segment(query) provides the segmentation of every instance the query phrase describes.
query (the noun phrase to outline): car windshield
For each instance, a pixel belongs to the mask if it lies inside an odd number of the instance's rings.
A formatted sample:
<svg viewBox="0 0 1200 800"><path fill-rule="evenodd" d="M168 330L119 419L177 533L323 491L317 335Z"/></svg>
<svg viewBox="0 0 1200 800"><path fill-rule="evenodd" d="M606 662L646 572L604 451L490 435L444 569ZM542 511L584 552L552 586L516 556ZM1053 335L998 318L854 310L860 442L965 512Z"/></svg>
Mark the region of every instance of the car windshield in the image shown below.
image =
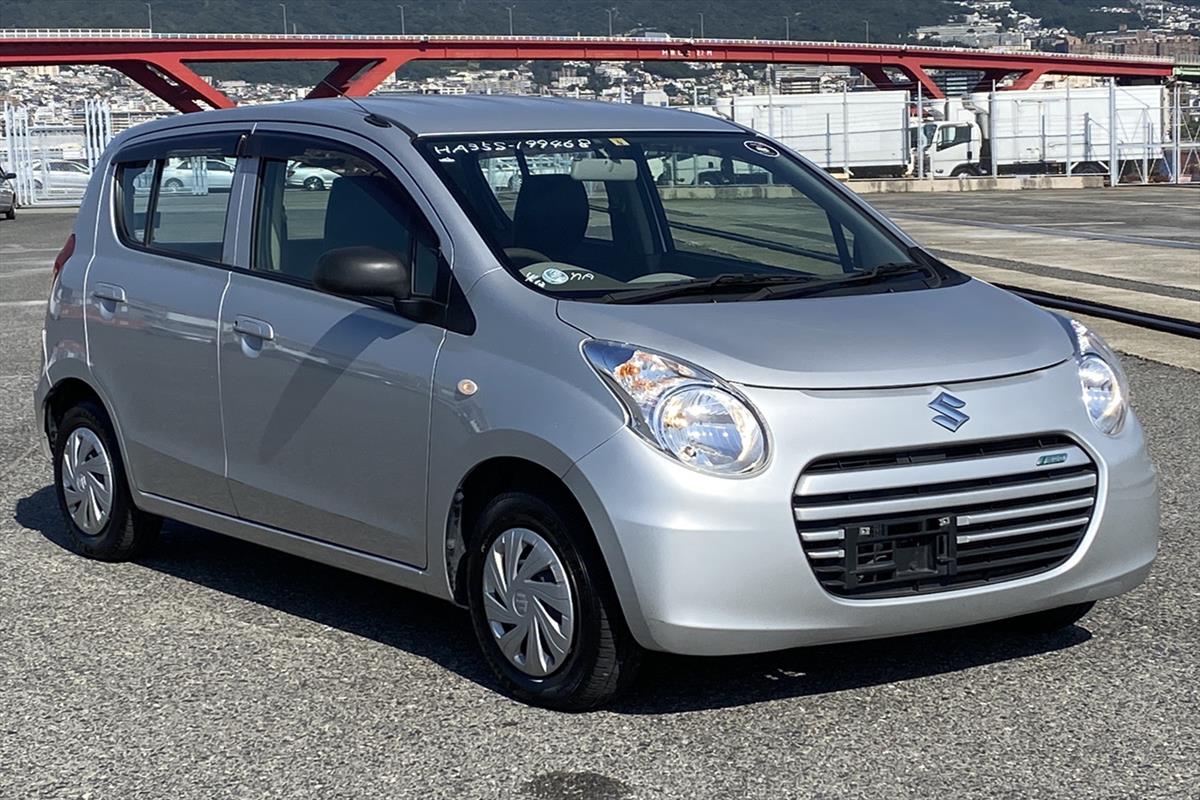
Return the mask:
<svg viewBox="0 0 1200 800"><path fill-rule="evenodd" d="M786 284L835 287L838 294L920 289L940 282L956 274L903 243L808 166L768 142L745 134L630 134L503 135L421 139L419 146L503 264L533 287L559 297L622 302L693 301L720 294L722 300L761 299L807 292L779 291Z"/></svg>

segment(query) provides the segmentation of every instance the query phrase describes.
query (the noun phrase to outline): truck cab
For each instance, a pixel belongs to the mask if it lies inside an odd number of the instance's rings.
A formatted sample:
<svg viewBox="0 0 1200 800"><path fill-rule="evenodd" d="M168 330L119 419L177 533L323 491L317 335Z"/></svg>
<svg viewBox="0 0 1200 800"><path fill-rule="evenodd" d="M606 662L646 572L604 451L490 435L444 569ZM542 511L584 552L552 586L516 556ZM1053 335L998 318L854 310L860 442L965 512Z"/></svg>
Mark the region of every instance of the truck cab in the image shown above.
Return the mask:
<svg viewBox="0 0 1200 800"><path fill-rule="evenodd" d="M926 126L926 138L925 151L927 170L926 174L932 177L957 177L963 175L980 175L979 165L982 136L979 127L975 122L961 122L942 122Z"/></svg>

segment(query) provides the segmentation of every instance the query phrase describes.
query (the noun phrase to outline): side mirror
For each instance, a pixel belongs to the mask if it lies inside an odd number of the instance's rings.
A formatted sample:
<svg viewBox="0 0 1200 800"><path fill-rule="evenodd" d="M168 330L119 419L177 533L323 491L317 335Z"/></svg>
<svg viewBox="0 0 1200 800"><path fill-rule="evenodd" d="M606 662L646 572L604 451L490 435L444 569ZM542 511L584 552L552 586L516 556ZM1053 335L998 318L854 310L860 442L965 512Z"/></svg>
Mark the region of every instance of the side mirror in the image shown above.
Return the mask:
<svg viewBox="0 0 1200 800"><path fill-rule="evenodd" d="M353 246L330 250L321 255L317 261L313 278L316 288L334 294L373 297L387 297L397 302L407 301L411 293L410 267L405 257L397 253L370 246Z"/></svg>

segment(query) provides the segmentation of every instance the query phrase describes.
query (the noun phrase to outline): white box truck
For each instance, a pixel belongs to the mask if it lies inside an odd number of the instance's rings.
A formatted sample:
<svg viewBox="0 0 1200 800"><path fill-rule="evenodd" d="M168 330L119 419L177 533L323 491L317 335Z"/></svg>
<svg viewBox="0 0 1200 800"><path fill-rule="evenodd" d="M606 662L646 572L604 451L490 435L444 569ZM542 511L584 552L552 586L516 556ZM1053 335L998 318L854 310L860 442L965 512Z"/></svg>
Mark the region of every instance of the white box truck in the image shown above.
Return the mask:
<svg viewBox="0 0 1200 800"><path fill-rule="evenodd" d="M944 120L924 123L927 176L991 175L994 162L997 174L1066 173L1069 160L1074 174L1106 173L1114 144L1118 163L1131 161L1153 165L1163 157L1165 92L1161 86L1115 86L1067 90L1063 89L983 92L944 101Z"/></svg>
<svg viewBox="0 0 1200 800"><path fill-rule="evenodd" d="M691 110L722 116L776 139L827 170L845 172L855 177L897 177L905 175L910 169L911 153L909 126L908 92L900 90L791 95L755 95L719 99L713 107L697 107Z"/></svg>

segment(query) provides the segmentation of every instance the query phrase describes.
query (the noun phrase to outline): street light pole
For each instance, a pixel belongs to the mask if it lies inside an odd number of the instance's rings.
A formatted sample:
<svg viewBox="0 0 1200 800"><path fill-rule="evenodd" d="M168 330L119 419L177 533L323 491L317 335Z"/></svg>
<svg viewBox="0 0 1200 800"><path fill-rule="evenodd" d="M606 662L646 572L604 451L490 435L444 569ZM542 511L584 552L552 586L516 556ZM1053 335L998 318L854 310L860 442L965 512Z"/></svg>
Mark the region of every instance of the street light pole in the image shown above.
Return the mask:
<svg viewBox="0 0 1200 800"><path fill-rule="evenodd" d="M615 7L606 9L606 12L608 16L608 34L611 39L614 35L613 22L617 9Z"/></svg>
<svg viewBox="0 0 1200 800"><path fill-rule="evenodd" d="M402 3L397 5L400 11L400 16L401 34L404 35L406 34L405 20L405 7Z"/></svg>
<svg viewBox="0 0 1200 800"><path fill-rule="evenodd" d="M281 2L277 4L282 8L283 18L283 32L285 36L288 34L287 15L287 10L286 3Z"/></svg>
<svg viewBox="0 0 1200 800"><path fill-rule="evenodd" d="M510 36L514 35L513 14L514 6L507 6L509 27L509 34Z"/></svg>
<svg viewBox="0 0 1200 800"><path fill-rule="evenodd" d="M148 28L151 33L153 32L153 24L152 7L152 3L146 2L143 4L146 6L148 14Z"/></svg>
<svg viewBox="0 0 1200 800"><path fill-rule="evenodd" d="M700 38L705 38L704 25L704 16L703 12L699 12L699 34Z"/></svg>
<svg viewBox="0 0 1200 800"><path fill-rule="evenodd" d="M869 19L865 19L865 42L870 44L870 23Z"/></svg>
<svg viewBox="0 0 1200 800"><path fill-rule="evenodd" d="M785 39L790 41L790 16L784 15L785 25Z"/></svg>

